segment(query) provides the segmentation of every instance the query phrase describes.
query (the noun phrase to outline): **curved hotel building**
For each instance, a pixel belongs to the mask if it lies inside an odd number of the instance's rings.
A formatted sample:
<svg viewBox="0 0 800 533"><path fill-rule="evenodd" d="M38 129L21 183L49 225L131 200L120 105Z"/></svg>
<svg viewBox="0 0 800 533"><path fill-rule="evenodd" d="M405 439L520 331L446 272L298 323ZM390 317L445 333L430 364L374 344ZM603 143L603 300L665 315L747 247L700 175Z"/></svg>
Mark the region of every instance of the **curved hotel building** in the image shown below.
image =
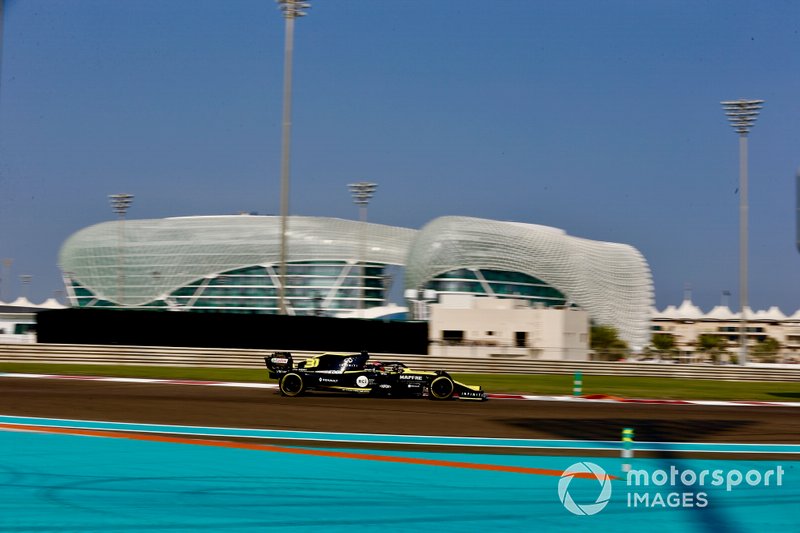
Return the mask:
<svg viewBox="0 0 800 533"><path fill-rule="evenodd" d="M287 236L286 306L289 314L337 314L346 311L385 305L389 288L388 266L405 267L405 290L484 295L525 300L539 306L577 306L586 310L595 323L615 326L623 339L633 345L645 345L649 339L649 312L653 298L652 281L648 264L636 249L628 245L587 240L567 235L564 231L544 226L464 217L438 217L419 230L332 218L291 216ZM206 216L106 222L78 231L63 244L59 259L72 307L113 307L249 313L277 313L278 305L280 246L280 217L236 215L232 216Z"/></svg>

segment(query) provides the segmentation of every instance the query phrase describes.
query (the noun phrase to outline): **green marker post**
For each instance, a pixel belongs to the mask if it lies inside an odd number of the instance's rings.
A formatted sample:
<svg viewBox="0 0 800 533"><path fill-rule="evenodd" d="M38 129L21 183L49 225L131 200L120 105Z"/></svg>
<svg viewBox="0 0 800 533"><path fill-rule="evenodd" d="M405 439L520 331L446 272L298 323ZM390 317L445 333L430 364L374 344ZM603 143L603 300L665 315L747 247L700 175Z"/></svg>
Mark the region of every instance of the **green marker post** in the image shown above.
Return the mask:
<svg viewBox="0 0 800 533"><path fill-rule="evenodd" d="M574 376L573 391L573 396L582 396L582 383L583 385L582 376L582 372L576 372Z"/></svg>

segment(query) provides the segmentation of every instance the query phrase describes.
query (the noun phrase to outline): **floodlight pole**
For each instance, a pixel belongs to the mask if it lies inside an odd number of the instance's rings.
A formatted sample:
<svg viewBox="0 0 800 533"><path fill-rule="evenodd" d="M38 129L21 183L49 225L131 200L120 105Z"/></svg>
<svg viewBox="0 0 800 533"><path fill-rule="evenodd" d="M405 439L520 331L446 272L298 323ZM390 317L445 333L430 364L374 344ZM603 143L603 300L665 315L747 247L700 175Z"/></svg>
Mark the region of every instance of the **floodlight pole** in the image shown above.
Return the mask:
<svg viewBox="0 0 800 533"><path fill-rule="evenodd" d="M740 355L740 365L746 365L748 356L747 335L748 279L748 151L747 135L757 118L764 100L747 100L741 99L734 101L725 101L721 102L732 127L739 135L739 190L740 202L739 206L740 216Z"/></svg>
<svg viewBox="0 0 800 533"><path fill-rule="evenodd" d="M283 103L281 164L280 227L279 293L278 314L287 315L286 300L287 246L289 199L291 123L291 107L292 69L294 38L294 22L297 17L306 16L303 10L310 7L309 3L296 0L276 0L284 15L285 23L284 68Z"/></svg>
<svg viewBox="0 0 800 533"><path fill-rule="evenodd" d="M117 292L116 297L120 306L124 306L123 260L124 222L127 211L133 200L134 196L126 193L109 195L110 202L113 209L119 216L118 235L117 270Z"/></svg>
<svg viewBox="0 0 800 533"><path fill-rule="evenodd" d="M363 312L365 305L365 290L366 276L365 253L365 227L367 219L367 209L370 199L372 198L377 187L376 183L361 181L363 182L352 183L348 185L353 198L354 203L359 206L359 218L361 223L359 230L359 261L361 268L361 276L359 302L360 315L363 319Z"/></svg>

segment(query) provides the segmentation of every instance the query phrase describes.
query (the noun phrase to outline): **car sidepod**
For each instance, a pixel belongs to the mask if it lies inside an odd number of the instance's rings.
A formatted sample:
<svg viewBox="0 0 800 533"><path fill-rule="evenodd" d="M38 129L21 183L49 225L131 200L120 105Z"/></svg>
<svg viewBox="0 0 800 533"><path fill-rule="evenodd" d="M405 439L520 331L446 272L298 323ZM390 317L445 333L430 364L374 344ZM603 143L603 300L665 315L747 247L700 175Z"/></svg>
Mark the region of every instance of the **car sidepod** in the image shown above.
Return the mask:
<svg viewBox="0 0 800 533"><path fill-rule="evenodd" d="M341 373L323 373L319 372L313 374L313 388L320 390L326 390L362 394L369 394L377 386L377 382L375 374L371 372L361 371L353 371Z"/></svg>

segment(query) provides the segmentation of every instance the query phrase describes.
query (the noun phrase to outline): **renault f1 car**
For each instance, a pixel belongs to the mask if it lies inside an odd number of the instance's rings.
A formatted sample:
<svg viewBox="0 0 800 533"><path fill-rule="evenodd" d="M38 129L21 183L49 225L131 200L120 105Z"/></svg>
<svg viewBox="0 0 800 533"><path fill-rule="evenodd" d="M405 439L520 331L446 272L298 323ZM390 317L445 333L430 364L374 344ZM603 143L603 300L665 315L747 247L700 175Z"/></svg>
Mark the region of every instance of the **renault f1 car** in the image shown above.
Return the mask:
<svg viewBox="0 0 800 533"><path fill-rule="evenodd" d="M452 399L486 401L486 393L478 386L471 386L455 381L446 371L420 371L410 369L400 362L385 362L369 361L369 355L365 352L358 354L326 353L295 363L290 352L277 352L264 359L271 378L279 380L279 388L282 395L290 397L298 396L309 390L318 390L391 397L424 397L435 400L447 400Z"/></svg>

